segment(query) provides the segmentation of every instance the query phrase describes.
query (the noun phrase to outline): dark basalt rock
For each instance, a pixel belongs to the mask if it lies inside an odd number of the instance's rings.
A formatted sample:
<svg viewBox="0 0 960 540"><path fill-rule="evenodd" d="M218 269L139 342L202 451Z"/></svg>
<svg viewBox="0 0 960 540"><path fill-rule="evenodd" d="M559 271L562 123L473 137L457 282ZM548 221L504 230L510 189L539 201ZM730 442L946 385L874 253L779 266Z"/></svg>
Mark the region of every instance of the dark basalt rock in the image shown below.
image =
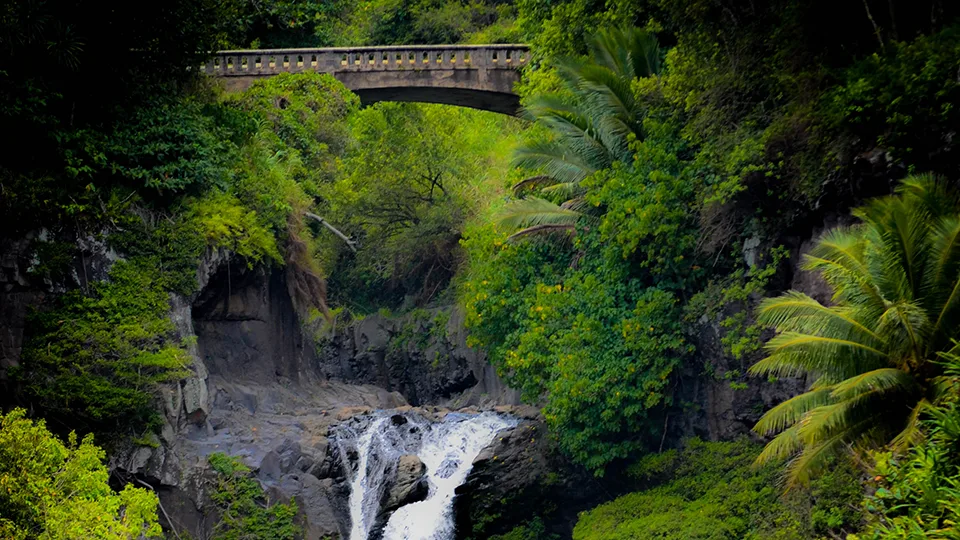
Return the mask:
<svg viewBox="0 0 960 540"><path fill-rule="evenodd" d="M403 455L398 460L395 480L387 491L387 500L383 506L384 512L389 513L404 505L424 500L428 494L429 488L425 475L426 467L417 455Z"/></svg>
<svg viewBox="0 0 960 540"><path fill-rule="evenodd" d="M550 532L569 539L580 512L593 507L609 497L607 490L584 468L574 464L561 454L548 435L546 426L533 407L511 409L513 413L524 418L516 427L501 432L490 447L482 451L475 461L466 482L457 489L454 507L458 539L479 539L507 532L516 526L536 517L541 517Z"/></svg>

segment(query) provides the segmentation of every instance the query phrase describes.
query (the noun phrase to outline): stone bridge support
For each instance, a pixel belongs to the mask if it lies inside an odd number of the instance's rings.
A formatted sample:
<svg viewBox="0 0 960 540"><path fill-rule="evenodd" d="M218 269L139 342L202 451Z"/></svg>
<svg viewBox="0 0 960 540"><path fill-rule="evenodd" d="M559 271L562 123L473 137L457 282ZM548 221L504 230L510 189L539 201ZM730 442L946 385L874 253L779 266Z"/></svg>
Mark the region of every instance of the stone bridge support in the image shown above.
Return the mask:
<svg viewBox="0 0 960 540"><path fill-rule="evenodd" d="M308 71L330 73L359 95L363 104L381 101L412 101L450 104L514 115L519 107L519 99L512 89L520 77L518 69L529 61L529 51L527 45L488 45L392 46L343 48L250 50L220 51L202 69L211 76L223 78L228 91L242 90L258 79L286 72L294 73Z"/></svg>

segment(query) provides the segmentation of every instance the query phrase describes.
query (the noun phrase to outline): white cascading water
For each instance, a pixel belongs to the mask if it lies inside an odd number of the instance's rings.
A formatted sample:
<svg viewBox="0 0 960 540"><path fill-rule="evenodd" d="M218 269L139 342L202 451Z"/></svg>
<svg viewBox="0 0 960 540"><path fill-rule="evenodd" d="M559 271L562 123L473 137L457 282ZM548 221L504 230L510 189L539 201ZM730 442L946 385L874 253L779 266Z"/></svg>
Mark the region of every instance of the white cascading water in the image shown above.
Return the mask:
<svg viewBox="0 0 960 540"><path fill-rule="evenodd" d="M418 415L404 415L404 423L397 422L398 415L375 417L359 428L343 427L336 438L343 460L355 454L356 469L350 464L346 467L351 473L349 506L352 524L350 540L367 540L379 510L379 505L399 457L405 454L416 454L425 465L429 491L424 500L400 507L390 517L383 530L382 540L451 540L454 533L452 506L455 489L465 481L474 460L483 448L489 445L500 430L516 425L517 420L492 413L472 414L449 413L441 422L430 423Z"/></svg>

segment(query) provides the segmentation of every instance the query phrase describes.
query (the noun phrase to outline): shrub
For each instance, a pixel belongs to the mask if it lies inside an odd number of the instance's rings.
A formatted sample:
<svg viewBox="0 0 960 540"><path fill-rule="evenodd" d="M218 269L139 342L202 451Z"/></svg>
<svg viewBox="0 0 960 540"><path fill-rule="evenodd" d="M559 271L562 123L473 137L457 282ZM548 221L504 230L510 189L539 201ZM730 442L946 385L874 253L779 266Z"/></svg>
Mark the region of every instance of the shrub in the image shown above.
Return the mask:
<svg viewBox="0 0 960 540"><path fill-rule="evenodd" d="M273 503L267 498L259 483L251 474L251 470L237 458L220 453L212 453L208 458L210 464L218 474L215 487L211 497L221 513L221 520L215 527L215 539L220 540L241 540L251 538L262 540L291 540L299 534L299 528L293 523L297 512L297 504L293 501L287 504Z"/></svg>
<svg viewBox="0 0 960 540"><path fill-rule="evenodd" d="M78 445L76 433L71 432L66 445L51 434L42 420L36 422L26 419L23 409L16 409L6 415L0 415L0 536L10 540L80 538L93 538L107 540L127 540L162 537L156 514L158 503L157 497L150 491L128 485L118 494L108 486L109 472L103 463L105 452L93 444L93 435L86 435Z"/></svg>

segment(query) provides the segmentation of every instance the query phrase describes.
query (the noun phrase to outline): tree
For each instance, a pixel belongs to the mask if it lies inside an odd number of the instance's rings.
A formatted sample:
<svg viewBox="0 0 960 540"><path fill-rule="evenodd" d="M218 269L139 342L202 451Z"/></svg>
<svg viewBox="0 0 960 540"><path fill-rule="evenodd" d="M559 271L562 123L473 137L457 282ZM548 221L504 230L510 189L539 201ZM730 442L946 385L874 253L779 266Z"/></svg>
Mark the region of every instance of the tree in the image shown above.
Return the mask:
<svg viewBox="0 0 960 540"><path fill-rule="evenodd" d="M383 103L360 111L352 120L353 140L343 161L343 175L326 194L330 205L324 216L358 243L357 253L348 252L340 239L334 239L328 259L341 266L328 270L333 290L353 306L388 305L394 309L405 302L424 305L442 291L458 267L461 254L459 245L463 224L489 196L486 178L500 161L496 145L501 135L514 129L520 123L500 115L457 108L416 104Z"/></svg>
<svg viewBox="0 0 960 540"><path fill-rule="evenodd" d="M152 492L128 485L119 493L113 491L108 484L109 472L102 462L105 452L93 444L93 436L87 435L78 445L76 435L71 432L67 446L48 431L42 420L36 422L26 419L23 409L16 409L5 416L0 415L0 537L17 540L29 538L50 539L87 538L124 540L146 537L161 537L161 529L157 522L158 499Z"/></svg>
<svg viewBox="0 0 960 540"><path fill-rule="evenodd" d="M588 41L588 59L562 58L555 60L564 92L543 94L532 99L525 107L526 115L547 129L550 139L531 141L515 150L514 163L518 166L543 172L518 183L512 188L518 197L532 189L538 190L542 196L521 198L506 207L500 217L501 225L512 228L527 227L513 236L560 229L572 230L583 206L581 181L592 174L617 162L631 163L630 141L641 138L642 103L634 96L633 81L657 74L660 66L659 46L654 36L638 28L602 30Z"/></svg>
<svg viewBox="0 0 960 540"><path fill-rule="evenodd" d="M219 540L243 540L247 539L270 540L291 540L299 535L300 529L294 523L298 508L295 501L284 504L270 500L258 481L251 475L251 471L240 459L217 452L208 457L209 463L218 474L210 496L220 511L221 519L214 528L214 539Z"/></svg>
<svg viewBox="0 0 960 540"><path fill-rule="evenodd" d="M909 538L923 538L953 540L960 538L956 526L960 521L960 454L956 451L960 443L960 412L956 400L958 395L955 390L951 400L941 406L929 409L925 423L926 439L905 455L897 456L890 452L876 452L873 456L876 462L871 475L875 489L867 498L864 505L870 514L869 525L861 535L849 536L850 540L891 540ZM947 374L952 376L955 383L960 381L960 357L950 355Z"/></svg>
<svg viewBox="0 0 960 540"><path fill-rule="evenodd" d="M775 328L779 334L765 345L770 354L751 368L753 374L780 376L807 376L814 379L809 391L779 404L764 415L753 429L767 435L779 432L758 458L761 462L793 456L787 471L788 485L805 482L833 455L850 445L906 447L919 438L918 420L922 411L941 400L948 387L943 376L942 355L957 352L960 334L960 211L957 194L929 175L905 178L895 195L879 198L854 211L861 224L828 232L805 259L804 268L819 271L834 291L833 305L827 306L802 293L793 290L759 305L758 320Z"/></svg>

